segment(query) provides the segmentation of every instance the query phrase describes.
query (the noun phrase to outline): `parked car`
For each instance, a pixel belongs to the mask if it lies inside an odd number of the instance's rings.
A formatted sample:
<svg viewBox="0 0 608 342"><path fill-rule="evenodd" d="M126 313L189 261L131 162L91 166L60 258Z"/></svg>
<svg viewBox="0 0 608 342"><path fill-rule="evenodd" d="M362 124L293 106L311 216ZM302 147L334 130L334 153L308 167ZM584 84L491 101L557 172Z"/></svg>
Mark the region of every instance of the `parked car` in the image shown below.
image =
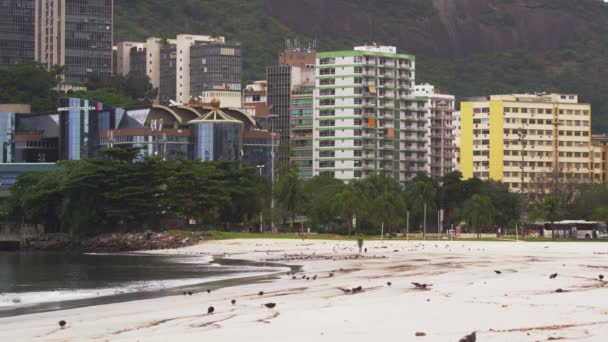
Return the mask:
<svg viewBox="0 0 608 342"><path fill-rule="evenodd" d="M537 231L533 230L525 230L522 232L522 236L525 237L535 237L533 238L539 237L539 235Z"/></svg>

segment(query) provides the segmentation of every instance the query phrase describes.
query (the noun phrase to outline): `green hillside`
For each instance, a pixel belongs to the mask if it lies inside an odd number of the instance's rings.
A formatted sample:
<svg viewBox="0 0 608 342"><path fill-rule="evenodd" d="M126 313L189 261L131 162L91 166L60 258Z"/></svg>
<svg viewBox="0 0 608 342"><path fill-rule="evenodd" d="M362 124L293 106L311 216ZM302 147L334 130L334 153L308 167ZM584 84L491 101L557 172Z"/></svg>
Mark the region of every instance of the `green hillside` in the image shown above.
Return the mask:
<svg viewBox="0 0 608 342"><path fill-rule="evenodd" d="M169 37L179 33L215 34L225 36L228 40L242 43L244 52L244 82L264 78L266 66L276 63L277 53L288 38L316 38L320 50L350 48L354 45L372 41L397 45L401 51L417 54L418 58L417 82L429 82L438 86L441 91L455 94L458 98L496 93L534 91L558 91L579 93L582 101L593 103L595 133L608 132L608 32L608 7L599 0L472 0L455 3L454 7L440 7L447 2L435 0L306 0L115 0L115 27L117 40L138 40L150 36Z"/></svg>

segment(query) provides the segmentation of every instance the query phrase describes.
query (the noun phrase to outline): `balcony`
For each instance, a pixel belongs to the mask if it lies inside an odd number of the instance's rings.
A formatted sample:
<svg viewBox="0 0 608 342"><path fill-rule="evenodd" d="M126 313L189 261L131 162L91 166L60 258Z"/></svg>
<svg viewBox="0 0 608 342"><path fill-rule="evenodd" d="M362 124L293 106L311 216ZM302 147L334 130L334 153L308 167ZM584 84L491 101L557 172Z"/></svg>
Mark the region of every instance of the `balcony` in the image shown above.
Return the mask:
<svg viewBox="0 0 608 342"><path fill-rule="evenodd" d="M396 147L392 144L383 144L379 146L378 149L383 150L394 150L395 148Z"/></svg>
<svg viewBox="0 0 608 342"><path fill-rule="evenodd" d="M394 119L394 117L393 112L381 112L378 114L378 118L383 119Z"/></svg>

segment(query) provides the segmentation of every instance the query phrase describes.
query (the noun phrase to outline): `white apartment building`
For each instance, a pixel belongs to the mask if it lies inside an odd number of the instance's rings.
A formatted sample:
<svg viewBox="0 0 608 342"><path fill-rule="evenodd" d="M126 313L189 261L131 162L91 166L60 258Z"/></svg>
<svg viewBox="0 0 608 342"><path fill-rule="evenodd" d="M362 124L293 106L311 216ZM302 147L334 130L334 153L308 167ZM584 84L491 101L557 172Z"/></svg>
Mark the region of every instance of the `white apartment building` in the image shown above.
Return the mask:
<svg viewBox="0 0 608 342"><path fill-rule="evenodd" d="M220 92L223 97L232 103L240 102L241 82L241 50L239 44L227 44L224 37L218 36L180 34L174 39L163 39L155 37L150 37L144 42L122 42L117 45L117 74L126 75L131 72L144 72L150 79L153 86L159 90L159 97L161 102L167 102L171 100L181 103L187 103L192 99L198 100L200 96L207 97L211 91Z"/></svg>
<svg viewBox="0 0 608 342"><path fill-rule="evenodd" d="M314 97L313 126L313 175L327 175L346 181L363 178L376 173L383 173L403 182L427 171L428 157L428 139L427 98L413 95L415 80L415 56L397 53L396 46L359 46L351 51L317 52L316 67L316 87Z"/></svg>
<svg viewBox="0 0 608 342"><path fill-rule="evenodd" d="M455 109L455 97L452 95L447 95L438 93L433 85L427 84L420 84L415 86L414 95L418 97L427 97L427 112L426 116L428 120L427 129L427 137L429 137L429 142L427 145L427 174L432 177L440 179L448 173L454 170L454 144L453 121L453 113Z"/></svg>

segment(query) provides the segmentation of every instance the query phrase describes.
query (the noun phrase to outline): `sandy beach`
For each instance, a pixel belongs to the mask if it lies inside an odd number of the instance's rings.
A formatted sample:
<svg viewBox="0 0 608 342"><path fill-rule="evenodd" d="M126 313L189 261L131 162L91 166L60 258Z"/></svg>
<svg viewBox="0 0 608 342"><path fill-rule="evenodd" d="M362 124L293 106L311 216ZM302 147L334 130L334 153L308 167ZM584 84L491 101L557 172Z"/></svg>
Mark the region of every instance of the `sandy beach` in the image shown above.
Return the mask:
<svg viewBox="0 0 608 342"><path fill-rule="evenodd" d="M608 243L458 242L381 241L366 242L367 253L358 254L356 242L307 240L228 240L202 243L185 249L155 252L167 254L208 254L217 257L273 262L303 266L295 280L284 272L270 282L223 288L190 296L176 296L5 318L0 319L0 341L310 341L457 341L466 334L477 331L477 341L606 341L608 334L608 282L598 280L599 273L608 276ZM417 289L411 282L433 284L427 289ZM354 294L342 291L362 286L362 291ZM67 328L59 329L58 320L67 320ZM276 303L274 310L266 309L264 303ZM206 314L209 306L216 308L214 314ZM548 278L553 272L558 274L555 279Z"/></svg>

